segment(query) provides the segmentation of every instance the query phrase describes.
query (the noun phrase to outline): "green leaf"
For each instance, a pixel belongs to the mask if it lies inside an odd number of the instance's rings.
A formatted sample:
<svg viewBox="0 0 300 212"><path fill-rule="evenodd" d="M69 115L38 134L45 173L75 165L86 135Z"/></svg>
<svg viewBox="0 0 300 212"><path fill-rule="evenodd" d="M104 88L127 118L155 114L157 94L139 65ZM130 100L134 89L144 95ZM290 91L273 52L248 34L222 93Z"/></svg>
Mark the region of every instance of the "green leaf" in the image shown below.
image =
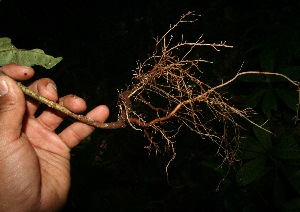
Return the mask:
<svg viewBox="0 0 300 212"><path fill-rule="evenodd" d="M289 67L285 67L278 71L280 72L280 73L285 75L293 80L299 80L300 78L300 66L287 66ZM281 79L286 81L286 79L283 78Z"/></svg>
<svg viewBox="0 0 300 212"><path fill-rule="evenodd" d="M49 69L53 67L63 59L60 57L55 58L52 56L45 54L43 50L38 49L28 50L18 49L14 46L11 44L11 40L8 38L0 38L0 66L2 66L13 63L20 65L27 66L39 65L45 67L43 68Z"/></svg>
<svg viewBox="0 0 300 212"><path fill-rule="evenodd" d="M265 151L261 144L255 139L251 137L246 137L248 138L242 138L240 141L241 159L251 159L260 158L264 156L265 155Z"/></svg>
<svg viewBox="0 0 300 212"><path fill-rule="evenodd" d="M240 106L245 107L249 107L253 108L258 105L260 101L261 101L267 90L267 87L263 86L264 87L259 87L258 89L254 89L252 93L246 97L245 102Z"/></svg>
<svg viewBox="0 0 300 212"><path fill-rule="evenodd" d="M267 116L265 117L270 118L272 116L271 113L272 110L275 111L277 110L277 101L276 96L273 90L272 89L268 89L268 90L263 98L262 103L262 107L263 113Z"/></svg>
<svg viewBox="0 0 300 212"><path fill-rule="evenodd" d="M283 205L286 199L284 189L285 188L284 183L282 179L277 172L276 172L274 176L273 186L273 190L272 194L275 206L278 208L281 208Z"/></svg>
<svg viewBox="0 0 300 212"><path fill-rule="evenodd" d="M261 157L252 160L242 165L238 171L236 175L236 178L238 185L243 186L248 184L259 178L266 168L265 166L266 162L266 157Z"/></svg>
<svg viewBox="0 0 300 212"><path fill-rule="evenodd" d="M262 129L256 126L253 127L253 131L256 137L266 152L270 151L272 148L272 142L271 135L270 133L266 131L267 130L270 130L270 127L268 123L261 127L265 128L264 129Z"/></svg>
<svg viewBox="0 0 300 212"><path fill-rule="evenodd" d="M10 50L12 49L16 49L16 48L15 46L11 44L11 39L4 37L5 38L0 38L0 51Z"/></svg>
<svg viewBox="0 0 300 212"><path fill-rule="evenodd" d="M285 204L282 209L282 212L299 212L300 210L300 197L298 198L294 198L296 199L291 200L286 203Z"/></svg>
<svg viewBox="0 0 300 212"><path fill-rule="evenodd" d="M285 123L291 126L295 126L297 123L295 119L295 117L296 115L291 113L284 108L282 108L282 117L284 122L287 122Z"/></svg>
<svg viewBox="0 0 300 212"><path fill-rule="evenodd" d="M205 160L198 163L198 164L208 168L214 171L221 176L222 176L226 175L227 171L224 167L220 166L220 165L219 161L215 161L212 159L207 159L209 160Z"/></svg>
<svg viewBox="0 0 300 212"><path fill-rule="evenodd" d="M283 159L300 159L300 153L299 138L297 138L297 135L291 134L284 134L281 139L280 143L273 148L272 150L272 154L276 157Z"/></svg>
<svg viewBox="0 0 300 212"><path fill-rule="evenodd" d="M296 91L296 90L279 89L279 88L275 90L277 95L287 107L296 112L296 110L298 102L298 95Z"/></svg>
<svg viewBox="0 0 300 212"><path fill-rule="evenodd" d="M275 54L273 50L269 49L264 49L262 53L259 56L260 65L264 72L265 71L272 72L274 70L275 64Z"/></svg>
<svg viewBox="0 0 300 212"><path fill-rule="evenodd" d="M289 182L298 194L300 194L300 171L299 167L283 166L281 168L283 172L287 178Z"/></svg>

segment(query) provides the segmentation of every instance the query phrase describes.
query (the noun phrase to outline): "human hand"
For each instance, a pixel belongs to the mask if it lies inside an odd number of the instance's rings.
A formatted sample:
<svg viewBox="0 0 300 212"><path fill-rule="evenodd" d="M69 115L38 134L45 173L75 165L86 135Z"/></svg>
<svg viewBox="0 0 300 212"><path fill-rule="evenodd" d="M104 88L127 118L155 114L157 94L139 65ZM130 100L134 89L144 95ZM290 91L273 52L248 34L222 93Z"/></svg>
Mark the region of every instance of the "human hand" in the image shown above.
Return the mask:
<svg viewBox="0 0 300 212"><path fill-rule="evenodd" d="M19 81L29 79L35 74L33 68L14 65L8 65L0 68L7 76L4 75L0 76L0 165L1 169L0 174L0 211L55 211L62 207L66 201L70 185L70 150L74 147L82 140L92 133L94 128L85 124L77 122L70 125L57 135L54 131L64 119L63 115L48 108L41 113L38 117L34 117L39 105L36 101L30 99L26 99L21 91L12 79ZM81 113L87 108L84 100L73 95L68 95L59 99L53 80L43 78L35 82L29 86L33 91L37 92L51 100L57 101L76 113ZM86 115L95 120L103 122L107 119L109 112L107 106L98 106Z"/></svg>

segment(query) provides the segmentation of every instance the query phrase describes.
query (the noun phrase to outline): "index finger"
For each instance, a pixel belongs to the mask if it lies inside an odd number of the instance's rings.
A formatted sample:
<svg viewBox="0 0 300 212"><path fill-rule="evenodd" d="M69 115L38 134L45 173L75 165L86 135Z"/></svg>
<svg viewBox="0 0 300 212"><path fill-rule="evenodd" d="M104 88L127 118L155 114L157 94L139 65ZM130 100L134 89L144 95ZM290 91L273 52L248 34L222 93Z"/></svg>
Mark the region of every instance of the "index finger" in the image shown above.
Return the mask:
<svg viewBox="0 0 300 212"><path fill-rule="evenodd" d="M7 65L0 67L0 71L2 71L7 75L15 80L27 80L31 78L34 74L34 69L30 67L17 65L18 64L11 64Z"/></svg>

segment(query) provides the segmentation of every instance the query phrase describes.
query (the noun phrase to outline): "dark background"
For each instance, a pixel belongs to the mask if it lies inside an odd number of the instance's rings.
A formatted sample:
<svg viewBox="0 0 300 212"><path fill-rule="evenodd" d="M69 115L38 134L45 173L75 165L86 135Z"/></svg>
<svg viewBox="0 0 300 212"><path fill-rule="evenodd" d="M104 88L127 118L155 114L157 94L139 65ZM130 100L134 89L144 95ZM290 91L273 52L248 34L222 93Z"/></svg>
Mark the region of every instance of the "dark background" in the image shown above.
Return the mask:
<svg viewBox="0 0 300 212"><path fill-rule="evenodd" d="M56 81L60 96L72 93L85 98L90 109L100 104L109 105L111 112L110 120L115 120L117 113L116 105L118 90L124 89L130 81L137 62L147 59L154 49L154 38L162 36L169 28L170 24L176 23L182 14L193 11L200 15L199 21L191 26L181 29L187 38L194 40L203 34L205 42L216 42L225 41L235 48L207 54L207 59L215 63L206 72L207 80L217 84L216 79L233 77L244 62L243 70L260 70L262 65L259 56L265 49L272 49L276 54L276 66L299 65L300 51L299 16L299 1L228 1L222 0L204 1L200 0L124 1L117 0L103 1L55 0L49 1L33 0L29 1L4 0L0 2L0 37L9 37L17 48L30 49L38 48L53 56L63 56L63 61L51 70L45 70L36 66L36 78L50 77ZM172 155L149 154L144 148L148 143L141 133L129 129L113 130L97 130L72 151L72 185L65 211L240 211L281 211L291 201L296 201L294 209L299 203L299 194L295 188L287 183L287 177L279 178L284 188L274 197L274 187L264 183L266 179L260 179L247 187L241 187L235 184L234 174L238 167L232 167L230 176L223 172L219 173L213 168L224 159L216 156L217 146L201 139L187 130L178 136L176 145L177 157L169 169L169 184L166 177L165 166ZM227 181L217 190L219 183L226 176ZM232 91L232 95L239 97L239 93ZM271 175L273 181L278 175Z"/></svg>

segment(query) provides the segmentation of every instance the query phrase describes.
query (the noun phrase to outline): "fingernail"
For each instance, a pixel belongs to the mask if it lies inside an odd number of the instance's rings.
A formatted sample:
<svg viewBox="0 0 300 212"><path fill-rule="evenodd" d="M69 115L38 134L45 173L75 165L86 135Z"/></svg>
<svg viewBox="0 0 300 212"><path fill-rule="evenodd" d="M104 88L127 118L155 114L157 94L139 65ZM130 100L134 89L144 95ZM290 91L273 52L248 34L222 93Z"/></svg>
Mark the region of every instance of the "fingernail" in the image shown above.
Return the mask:
<svg viewBox="0 0 300 212"><path fill-rule="evenodd" d="M1 80L0 83L0 97L5 96L8 92L8 88L7 83L3 80Z"/></svg>
<svg viewBox="0 0 300 212"><path fill-rule="evenodd" d="M46 89L51 92L56 92L57 90L56 85L53 83L51 82L47 84Z"/></svg>

